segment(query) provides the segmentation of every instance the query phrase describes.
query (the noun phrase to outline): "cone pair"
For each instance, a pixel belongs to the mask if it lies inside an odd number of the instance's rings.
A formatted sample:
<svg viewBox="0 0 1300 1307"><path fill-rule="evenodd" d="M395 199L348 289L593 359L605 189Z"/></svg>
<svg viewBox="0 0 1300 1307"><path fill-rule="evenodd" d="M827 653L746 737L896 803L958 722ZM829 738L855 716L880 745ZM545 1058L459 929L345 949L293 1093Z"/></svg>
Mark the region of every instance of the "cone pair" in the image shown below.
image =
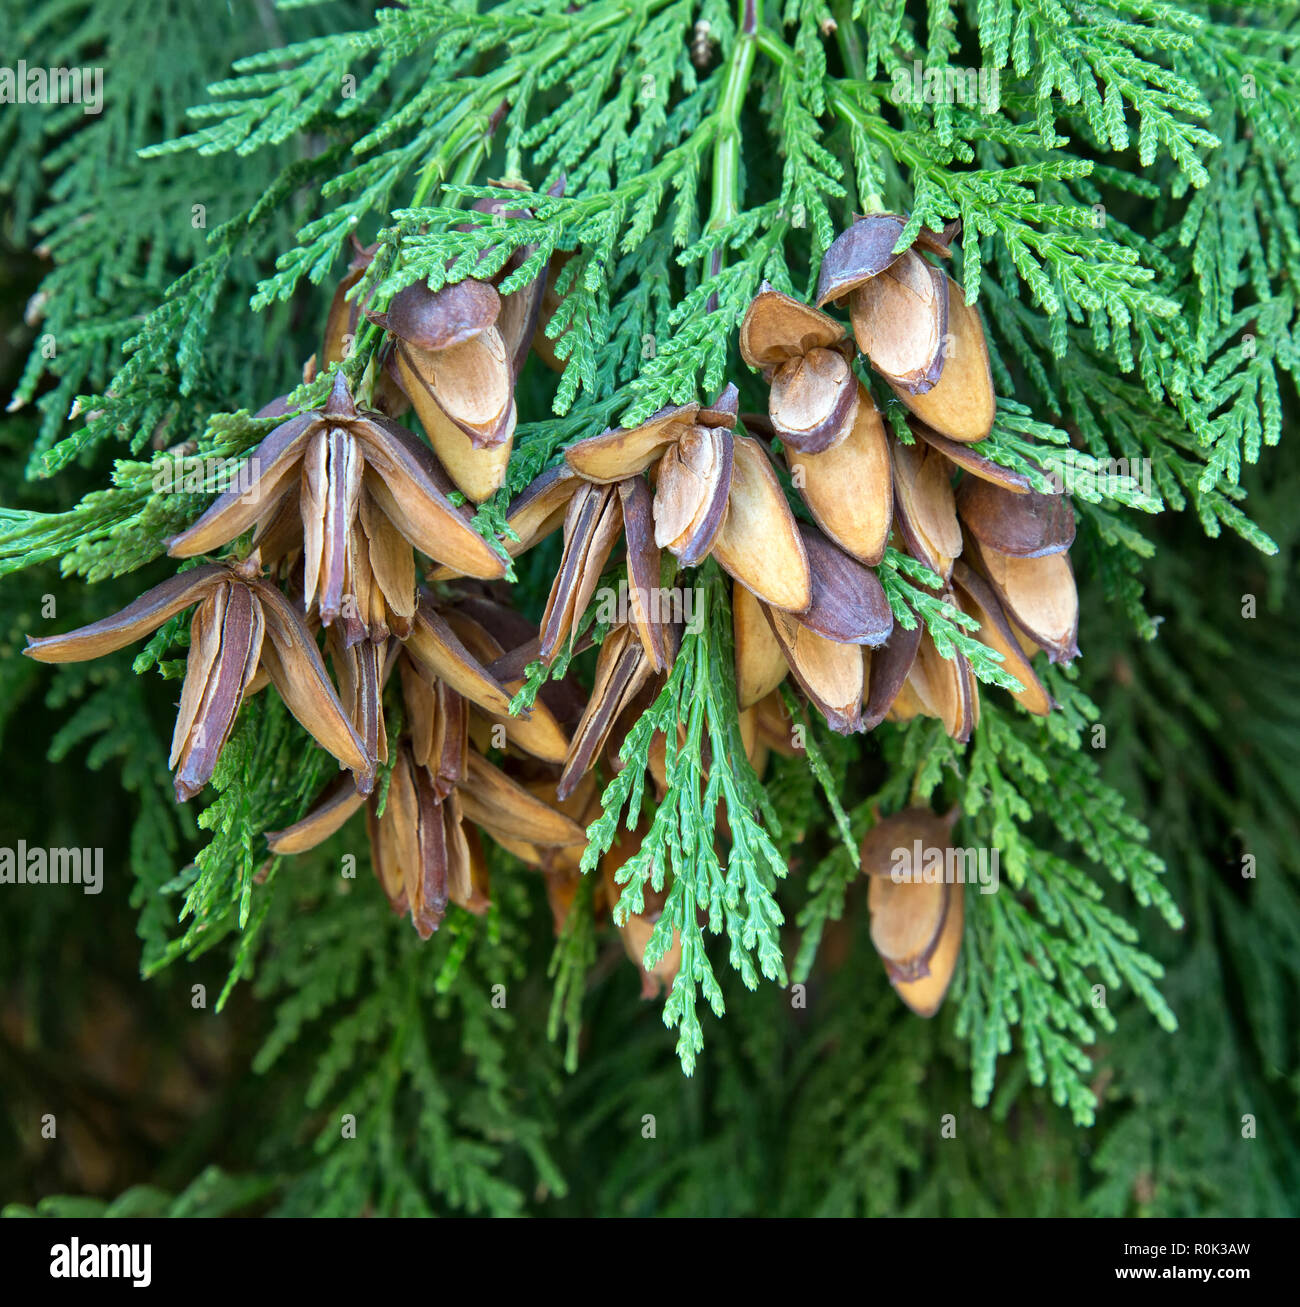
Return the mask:
<svg viewBox="0 0 1300 1307"><path fill-rule="evenodd" d="M894 252L908 223L902 215L877 213L860 218L830 245L821 264L816 301L819 309L828 303L847 306L857 346L903 404L931 429L956 442L976 442L989 435L996 404L982 322L975 308L966 304L958 286L928 255L948 259L956 225L937 236L923 227L910 247Z"/></svg>
<svg viewBox="0 0 1300 1307"><path fill-rule="evenodd" d="M793 485L823 532L849 554L871 567L881 562L890 530L892 502L888 449L880 413L848 363L854 349L843 326L827 315L773 289L765 283L747 311L740 330L741 356L768 381L770 434L779 439Z"/></svg>
<svg viewBox="0 0 1300 1307"><path fill-rule="evenodd" d="M648 473L654 486L652 506L656 545L674 555L683 566L695 566L710 556L762 601L783 611L802 612L810 605L812 584L806 552L779 480L760 441L734 433L739 404L736 389L730 384L711 406L694 404L664 409L637 427L613 429L568 447L565 457L570 470L588 482L607 484Z"/></svg>

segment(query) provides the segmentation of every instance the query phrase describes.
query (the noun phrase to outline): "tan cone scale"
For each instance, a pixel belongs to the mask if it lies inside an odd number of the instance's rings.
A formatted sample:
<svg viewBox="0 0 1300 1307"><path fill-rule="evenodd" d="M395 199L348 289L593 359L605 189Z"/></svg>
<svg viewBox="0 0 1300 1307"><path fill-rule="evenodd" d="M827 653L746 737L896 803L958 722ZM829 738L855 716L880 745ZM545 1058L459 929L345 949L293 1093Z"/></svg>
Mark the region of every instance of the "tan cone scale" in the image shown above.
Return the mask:
<svg viewBox="0 0 1300 1307"><path fill-rule="evenodd" d="M714 542L712 556L735 579L770 606L790 612L803 612L811 601L811 579L805 550L783 490L760 443L752 437L736 436L734 444L733 472L726 518Z"/></svg>
<svg viewBox="0 0 1300 1307"><path fill-rule="evenodd" d="M893 519L892 469L888 442L880 414L865 387L858 384L858 398L853 427L843 441L821 453L801 453L786 446L783 456L795 487L822 531L850 554L870 566L876 566L883 557Z"/></svg>

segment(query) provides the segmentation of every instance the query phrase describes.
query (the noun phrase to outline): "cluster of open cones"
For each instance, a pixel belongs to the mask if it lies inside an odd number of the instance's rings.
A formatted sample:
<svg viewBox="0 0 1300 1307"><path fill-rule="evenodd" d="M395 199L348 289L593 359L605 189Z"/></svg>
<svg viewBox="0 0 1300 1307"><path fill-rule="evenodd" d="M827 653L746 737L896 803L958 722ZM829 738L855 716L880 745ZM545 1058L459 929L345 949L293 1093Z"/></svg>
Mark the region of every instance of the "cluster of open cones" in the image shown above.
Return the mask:
<svg viewBox="0 0 1300 1307"><path fill-rule="evenodd" d="M739 705L768 724L776 711L769 698L789 672L835 730L846 733L921 714L941 719L951 736L965 741L979 718L977 682L965 657L942 658L921 622L895 624L871 569L881 562L892 529L897 544L941 579L934 594L980 621L979 638L999 652L1024 688L1016 697L1032 712L1046 713L1052 705L1029 660L1040 647L1058 662L1076 655L1077 596L1067 554L1075 529L1066 497L1033 492L1029 479L984 457L973 447L991 432L995 403L982 325L949 277L924 254L948 255L948 240L928 233L900 255L892 254L906 220L880 213L860 220L832 244L823 262L817 302L848 303L853 334L826 312L764 287L741 325L741 355L770 382L768 415L746 416L746 425L778 443L793 486L816 526L801 522L791 533L782 514L770 514L764 546L763 586L738 573L733 606ZM880 413L850 364L859 351L909 410L910 445L887 433ZM795 602L804 573L810 574L809 601L802 609ZM772 576L789 579L778 595Z"/></svg>
<svg viewBox="0 0 1300 1307"><path fill-rule="evenodd" d="M985 458L975 447L993 428L995 401L982 323L933 256L947 258L955 229L938 236L923 231L913 246L894 254L907 220L896 214L863 217L833 243L822 264L815 310L764 288L742 325L741 352L770 381L769 431L781 445L794 488L830 542L867 567L879 564L892 527L897 545L939 577L934 594L978 621L978 638L1002 656L1004 666L1024 686L1014 697L1031 713L1046 715L1054 705L1030 661L1040 649L1055 663L1077 656L1078 599L1067 551L1074 540L1074 519L1068 498L1035 492L1028 478ZM941 657L924 624L896 624L883 641L850 642L804 624L801 646L781 637L800 616L781 616L738 589L733 607L740 706L757 717L750 735L772 742L779 710L770 697L788 669L837 730L869 730L883 720L937 717L952 738L967 740L980 715L977 681L965 656ZM874 826L862 844L862 864L870 885L871 937L895 989L912 1010L926 1017L935 1013L951 981L963 938L964 887L951 879L950 834L955 813L943 819L924 809L908 809ZM911 444L889 435L869 395L847 365L854 351L842 326L819 309L829 303L847 304L856 348L907 408ZM828 575L836 561L822 548Z"/></svg>
<svg viewBox="0 0 1300 1307"><path fill-rule="evenodd" d="M137 641L192 606L190 644L170 758L178 802L192 798L209 783L244 702L272 683L292 714L346 771L303 820L267 837L272 853L299 853L320 843L365 807L375 873L391 902L428 938L451 902L480 913L491 903L483 833L545 874L558 931L573 899L588 824L600 810L592 763L609 736L609 726L581 728L587 700L568 679L548 682L529 711L511 716L510 702L540 644L539 632L493 586L506 572L506 554L471 526L472 511L452 494L482 501L501 484L515 427L514 383L535 332L547 281L545 270L523 290L502 296L493 282L468 279L434 292L421 283L396 295L385 314L368 315L388 332L369 407L358 406L340 369L322 407L293 415L282 397L258 415L283 418L248 459L253 478L220 495L193 525L167 543L172 557L189 558L224 550L252 532L248 547L168 579L113 616L65 635L29 640L28 656L60 663L98 657ZM344 358L362 308L347 298L374 254L360 249L328 312L323 351L304 368L305 381ZM638 962L663 902L653 896L619 927ZM632 851L617 845L606 860L596 903L606 909L619 897L610 875ZM427 580L460 579L437 594L418 583L416 553L428 558ZM433 449L396 420L413 405ZM655 971L671 984L677 953L672 950ZM500 282L531 253L520 250L495 277ZM565 770L571 752L584 760Z"/></svg>
<svg viewBox="0 0 1300 1307"><path fill-rule="evenodd" d="M769 750L795 751L778 686L789 673L835 731L854 732L921 713L941 718L951 735L966 739L979 713L975 680L964 658L942 659L922 627L898 624L875 571L891 537L941 578L940 597L968 611L1026 688L1017 697L1034 713L1052 706L1029 661L1036 647L1060 661L1076 653L1077 601L1067 555L1074 522L1066 499L1042 494L971 448L991 430L994 402L981 322L929 255L947 255L946 240L926 234L900 256L892 253L904 219L881 214L860 220L827 251L816 308L764 286L741 324L740 353L769 383L768 415L740 417L737 389L575 443L508 508L514 541L488 542L473 528L471 507L501 487L514 436L516 380L556 290L546 271L506 295L497 289L533 252L517 250L493 278L407 287L379 314L348 298L374 252L360 250L330 309L319 366L338 365L363 314L387 332L365 406L357 404L340 369L322 407L293 415L279 399L261 415L285 417L252 453L253 483L227 491L168 546L177 559L216 553L252 534L246 549L172 577L114 616L70 634L29 641L29 656L58 663L121 649L196 604L170 762L181 802L207 785L245 699L273 683L292 714L347 771L303 820L268 837L273 853L312 848L365 807L376 875L392 903L427 938L452 902L481 913L491 901L482 833L545 874L558 930L574 898L587 825L600 811L595 763L618 770L620 745L670 673L685 619L673 578L711 556L732 578L736 681L745 750L760 773ZM621 539L626 601L603 637L590 694L565 677L546 682L527 713L509 714L528 667L592 640L583 619ZM517 613L501 585L507 561L562 529L562 559L538 627ZM949 902L924 955L910 950L920 926L872 929L897 985L921 984L961 913ZM912 444L894 439L852 365L859 350L911 411ZM622 837L605 859L597 906L609 911L619 896L614 874L639 846L641 831ZM619 926L637 964L663 904L662 895ZM650 748L650 776L661 798L667 787L663 736ZM672 982L680 952L676 941L645 985ZM853 335L819 305L848 301ZM781 464L810 521L797 517L777 469ZM430 444L397 421L413 406ZM509 193L476 209L511 212ZM873 887L873 913L894 894ZM431 560L419 584L415 555Z"/></svg>

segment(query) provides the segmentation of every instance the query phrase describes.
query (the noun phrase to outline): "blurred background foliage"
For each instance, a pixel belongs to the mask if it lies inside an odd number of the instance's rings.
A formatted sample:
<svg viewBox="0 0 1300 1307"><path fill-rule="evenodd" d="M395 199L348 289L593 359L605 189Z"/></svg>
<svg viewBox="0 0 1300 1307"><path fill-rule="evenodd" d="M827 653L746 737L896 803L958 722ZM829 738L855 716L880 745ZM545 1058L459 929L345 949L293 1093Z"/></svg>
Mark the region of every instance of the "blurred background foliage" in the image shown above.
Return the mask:
<svg viewBox="0 0 1300 1307"><path fill-rule="evenodd" d="M1243 475L1253 518L1281 547L1267 559L1233 534L1211 541L1191 514L1165 514L1142 525L1158 549L1142 571L1158 634L1147 643L1086 568L1080 576L1085 685L1103 711L1102 771L1148 826L1187 924L1179 934L1147 922L1142 942L1168 969L1162 988L1181 1025L1169 1035L1127 994L1117 1034L1092 1050L1098 1122L1081 1130L1029 1080L1019 1052L1003 1060L991 1107L972 1107L967 1046L953 1035L951 1005L930 1023L911 1017L893 995L867 937L865 889L854 887L845 919L830 926L802 1007L772 985L750 995L726 972L727 1019L705 1018L706 1051L688 1080L613 931L601 932L588 984L576 1071L565 1070L563 1036L550 1038L552 928L541 880L501 864L493 882L502 907L481 930L445 930L423 945L366 878L342 882L332 870L342 849L362 850L357 832L281 869L261 951L218 1015L230 957L220 949L158 968L200 832L172 802L165 763L174 686L130 671L131 654L65 670L57 679L15 654L47 595L65 627L93 620L167 574L168 563L88 587L47 563L5 578L0 609L0 844L103 846L104 892L0 886L0 1200L14 1211L345 1214L446 1212L655 1215L1294 1215L1300 1183L1300 638L1294 618L1300 479L1290 407L1280 447ZM79 176L65 180L25 117L0 109L0 394L12 393L39 328L28 302L50 267L38 215L73 201L111 207L125 247L138 239L148 258L79 264L107 319L145 311L199 249L186 222L156 220L211 189L211 165L193 152L146 167L135 146L179 133L182 110L238 56L283 40L270 6L184 6L184 15L150 14L148 43L127 22L77 36L104 43L141 92L86 130L100 134ZM212 348L212 391L194 403L229 410L273 395L313 347L327 288L256 316L236 302ZM112 375L108 349L96 366L0 424L0 483L6 508L57 508L104 484L110 454L93 450L49 481L23 479L52 414ZM785 763L772 788L787 825L789 921L805 897L801 875L833 846L803 769ZM284 160L268 150L222 166L221 185L256 196ZM324 6L304 21L329 31L351 16L348 6ZM361 1141L339 1137L344 1112L366 1121ZM57 1138L41 1138L44 1114L56 1116ZM508 1007L493 1007L492 986L507 986Z"/></svg>

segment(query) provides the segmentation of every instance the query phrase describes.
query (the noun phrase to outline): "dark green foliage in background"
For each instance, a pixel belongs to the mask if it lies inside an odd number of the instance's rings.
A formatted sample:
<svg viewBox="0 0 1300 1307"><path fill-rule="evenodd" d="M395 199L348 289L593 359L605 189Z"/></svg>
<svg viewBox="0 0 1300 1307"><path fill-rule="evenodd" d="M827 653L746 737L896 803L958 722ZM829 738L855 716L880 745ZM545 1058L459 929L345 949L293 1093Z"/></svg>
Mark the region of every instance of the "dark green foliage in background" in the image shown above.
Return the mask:
<svg viewBox="0 0 1300 1307"><path fill-rule="evenodd" d="M1295 5L1000 0L770 4L746 89L729 4L509 1L504 4L129 6L91 0L6 3L4 63L106 66L105 113L0 106L1 382L27 402L1 425L0 844L105 845L104 893L0 889L0 1201L67 1212L803 1214L1287 1214L1300 1194L1300 637L1292 619L1300 469L1290 448L1300 256L1300 19ZM818 777L780 760L765 784L784 879L753 870L743 909L776 901L738 972L717 943L698 1007L679 1012L682 1062L611 931L593 932L581 906L557 946L540 881L500 858L487 919L455 914L428 945L390 914L370 875L359 819L311 856L268 864L260 834L300 814L329 772L271 695L246 710L212 795L178 810L165 769L176 646L159 639L132 675L132 653L50 674L14 654L53 596L59 630L98 618L170 572L158 542L202 506L150 495L151 459L184 440L210 455L240 453L260 435L246 413L296 384L354 231L403 251L376 262L379 296L461 258L460 276L500 234L456 233L471 183L519 172L539 191L563 170L568 190L509 239L572 250L574 354L564 381L526 371L513 485L523 484L570 439L737 378L753 408L762 395L725 347L761 277L802 295L833 232L875 198L933 224L964 219L957 272L988 322L1001 401L994 456L1013 465L1029 437L1080 468L1105 457L1151 458L1155 494L1079 503L1080 672L1052 684L1066 711L1042 729L985 685L985 721L964 760L932 723L880 728L865 747L814 734L855 834L911 794L964 805L967 842L1000 846L1009 884L970 907L962 976L936 1020L918 1021L894 998L866 935L865 899ZM914 60L1001 68L999 112L889 102L890 82ZM708 681L725 662L720 624L690 648L680 694L726 740L725 706ZM519 560L521 602L536 615L548 582L545 558ZM718 44L707 73L687 61L690 26L705 17ZM489 142L482 128L506 93L516 108ZM363 864L355 882L336 874L346 852ZM804 1006L773 978L806 984Z"/></svg>

